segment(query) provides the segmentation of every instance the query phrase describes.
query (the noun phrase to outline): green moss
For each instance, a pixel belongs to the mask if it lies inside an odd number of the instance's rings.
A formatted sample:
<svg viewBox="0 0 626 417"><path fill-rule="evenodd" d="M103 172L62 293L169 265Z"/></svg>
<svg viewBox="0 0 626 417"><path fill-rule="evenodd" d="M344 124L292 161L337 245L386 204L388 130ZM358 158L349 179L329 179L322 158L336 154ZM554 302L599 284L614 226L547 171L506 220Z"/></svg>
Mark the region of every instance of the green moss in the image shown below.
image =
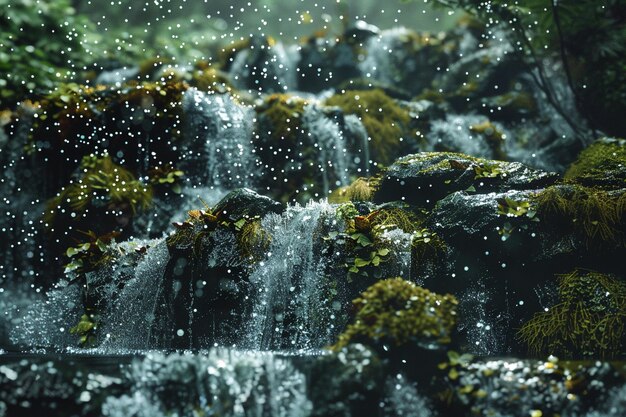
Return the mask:
<svg viewBox="0 0 626 417"><path fill-rule="evenodd" d="M298 135L302 130L302 115L307 102L302 98L285 94L271 94L257 110L263 126L263 131L271 131L271 136L274 141L283 140L292 145L297 143Z"/></svg>
<svg viewBox="0 0 626 417"><path fill-rule="evenodd" d="M350 201L371 201L376 190L378 189L380 181L380 177L376 176L375 177L365 178L358 178L349 185L332 191L328 198L329 202L338 204Z"/></svg>
<svg viewBox="0 0 626 417"><path fill-rule="evenodd" d="M145 209L151 204L152 196L152 191L150 187L136 180L133 174L113 162L109 155L101 157L89 156L83 158L81 165L82 174L80 178L63 189L56 197L49 201L44 220L49 226L53 225L58 214L70 211L78 217L96 204L101 206L128 207L134 213L141 209Z"/></svg>
<svg viewBox="0 0 626 417"><path fill-rule="evenodd" d="M342 109L346 114L354 114L359 117L368 133L371 143L370 147L373 160L384 165L390 164L396 158L402 154L408 143L415 139L415 133L411 126L411 117L408 111L379 89L361 91L347 91L341 94L337 94L327 99L326 104L330 106L336 106Z"/></svg>
<svg viewBox="0 0 626 417"><path fill-rule="evenodd" d="M585 185L593 185L600 186L607 185L626 186L626 140L622 139L615 139L605 138L597 141L581 152L578 158L569 168L564 176L565 179Z"/></svg>
<svg viewBox="0 0 626 417"><path fill-rule="evenodd" d="M451 335L456 323L456 312L457 300L451 295L438 295L400 278L393 278L380 281L370 287L352 302L356 311L354 320L339 337L337 343L333 346L333 350L340 350L349 344L362 342L369 345L382 343L400 346L410 342L433 342L447 345L451 340Z"/></svg>
<svg viewBox="0 0 626 417"><path fill-rule="evenodd" d="M604 247L623 246L626 242L626 193L612 192L594 188L585 187L578 185L562 185L549 187L532 198L537 203L537 213L541 221L564 226L579 235L589 246Z"/></svg>
<svg viewBox="0 0 626 417"><path fill-rule="evenodd" d="M536 355L555 355L567 358L577 357L612 358L622 355L626 346L626 335L624 325L626 318L626 284L612 276L592 271L578 270L559 277L559 290L560 302L545 312L538 313L519 330L518 338L528 346L530 352Z"/></svg>

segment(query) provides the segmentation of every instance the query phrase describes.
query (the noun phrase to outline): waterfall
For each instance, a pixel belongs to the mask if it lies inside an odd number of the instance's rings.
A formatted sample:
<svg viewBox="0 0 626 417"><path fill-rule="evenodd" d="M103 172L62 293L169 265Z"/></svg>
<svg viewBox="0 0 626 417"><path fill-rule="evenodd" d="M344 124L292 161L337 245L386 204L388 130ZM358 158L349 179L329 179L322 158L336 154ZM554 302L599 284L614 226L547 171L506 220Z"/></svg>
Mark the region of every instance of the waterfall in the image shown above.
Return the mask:
<svg viewBox="0 0 626 417"><path fill-rule="evenodd" d="M251 141L253 126L254 114L253 110L236 103L230 95L211 94L202 92L192 88L185 92L183 100L183 108L186 122L185 127L190 149L184 149L181 168L197 182L193 185L213 186L217 188L231 189L241 187L251 186L253 182L252 174L255 162ZM197 172L199 167L205 168L205 172Z"/></svg>
<svg viewBox="0 0 626 417"><path fill-rule="evenodd" d="M351 135L357 139L354 143L359 143L360 140L361 147L360 151L362 154L363 161L360 157L356 156L354 160L355 164L362 166L362 173L366 175L370 175L370 161L369 136L363 124L357 115L344 115L344 121L346 132L350 132Z"/></svg>
<svg viewBox="0 0 626 417"><path fill-rule="evenodd" d="M409 38L411 32L405 28L397 28L383 31L379 36L370 37L366 42L365 46L365 58L358 65L360 71L363 76L386 85L393 86L398 84L406 74L414 74L417 70L417 63L413 60L407 59L408 51L404 51L402 45L402 40Z"/></svg>
<svg viewBox="0 0 626 417"><path fill-rule="evenodd" d="M297 68L300 58L299 46L295 45L285 46L282 42L278 42L273 45L268 45L265 39L251 38L251 46L238 52L230 65L229 75L235 86L241 89L260 89L267 93L293 91L297 90L298 78Z"/></svg>
<svg viewBox="0 0 626 417"><path fill-rule="evenodd" d="M265 259L249 277L254 289L252 314L248 323L244 327L243 347L251 349L310 349L319 348L331 342L326 336L326 331L332 320L332 311L322 306L323 298L323 263L315 253L314 242L319 235L317 230L326 217L334 219L334 209L326 202L311 202L304 207L297 205L290 207L281 215L270 214L263 219L263 227L272 234L272 242Z"/></svg>
<svg viewBox="0 0 626 417"><path fill-rule="evenodd" d="M328 195L329 190L348 184L351 164L350 155L347 149L347 144L345 136L339 126L338 122L329 117L324 113L322 108L316 104L311 104L304 107L304 111L302 120L305 131L307 131L310 141L313 146L318 148L318 161L320 170L322 174L324 195ZM333 175L329 175L331 170Z"/></svg>
<svg viewBox="0 0 626 417"><path fill-rule="evenodd" d="M166 314L162 314L162 307L157 304L161 292L173 290L165 287L164 276L169 257L169 253L164 238L151 242L144 256L135 267L129 278L116 268L121 273L118 279L125 280L117 298L113 298L117 281L116 277L109 277L106 269L97 272L105 276L93 278L95 280L102 279L107 281L110 287L106 291L105 297L109 297L111 301L102 315L102 327L99 333L102 340L100 347L114 352L123 349L148 349L154 347L161 338L170 338L168 323L170 319ZM121 261L117 263L123 266L125 262Z"/></svg>

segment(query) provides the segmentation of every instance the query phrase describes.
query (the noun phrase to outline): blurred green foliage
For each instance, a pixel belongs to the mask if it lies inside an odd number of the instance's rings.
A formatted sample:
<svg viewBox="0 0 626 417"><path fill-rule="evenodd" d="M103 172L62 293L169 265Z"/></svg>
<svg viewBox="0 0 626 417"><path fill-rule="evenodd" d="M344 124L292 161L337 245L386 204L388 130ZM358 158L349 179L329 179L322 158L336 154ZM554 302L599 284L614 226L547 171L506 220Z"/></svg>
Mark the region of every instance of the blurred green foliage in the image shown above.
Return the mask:
<svg viewBox="0 0 626 417"><path fill-rule="evenodd" d="M513 46L536 71L537 81L557 110L575 127L579 124L560 109L559 97L545 70L544 58L560 58L571 88L576 98L578 108L592 126L612 135L626 136L626 121L623 117L626 106L626 13L626 0L608 0L600 2L596 0L526 0L522 2L512 2L505 0L432 0L435 4L454 9L461 9L477 17L488 26L505 28Z"/></svg>
<svg viewBox="0 0 626 417"><path fill-rule="evenodd" d="M53 89L57 81L75 78L77 69L84 63L87 55L81 44L85 30L89 25L88 19L76 15L68 0L0 0L0 108L10 106L27 94Z"/></svg>

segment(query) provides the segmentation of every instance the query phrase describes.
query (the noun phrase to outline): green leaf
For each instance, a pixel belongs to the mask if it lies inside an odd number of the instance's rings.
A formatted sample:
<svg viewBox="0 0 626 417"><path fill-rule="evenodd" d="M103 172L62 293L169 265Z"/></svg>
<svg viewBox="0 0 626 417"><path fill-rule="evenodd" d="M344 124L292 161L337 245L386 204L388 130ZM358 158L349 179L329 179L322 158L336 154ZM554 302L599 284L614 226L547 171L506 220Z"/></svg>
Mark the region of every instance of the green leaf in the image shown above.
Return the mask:
<svg viewBox="0 0 626 417"><path fill-rule="evenodd" d="M76 259L75 261L71 262L65 266L64 274L65 273L69 273L75 271L80 268L83 267L83 261L80 259Z"/></svg>
<svg viewBox="0 0 626 417"><path fill-rule="evenodd" d="M382 248L378 250L377 253L380 256L385 256L389 254L390 250L386 248Z"/></svg>
<svg viewBox="0 0 626 417"><path fill-rule="evenodd" d="M370 265L371 261L360 258L355 258L354 265L359 268L362 267L364 267Z"/></svg>
<svg viewBox="0 0 626 417"><path fill-rule="evenodd" d="M234 223L235 229L238 231L240 231L243 226L245 225L247 219L243 218Z"/></svg>

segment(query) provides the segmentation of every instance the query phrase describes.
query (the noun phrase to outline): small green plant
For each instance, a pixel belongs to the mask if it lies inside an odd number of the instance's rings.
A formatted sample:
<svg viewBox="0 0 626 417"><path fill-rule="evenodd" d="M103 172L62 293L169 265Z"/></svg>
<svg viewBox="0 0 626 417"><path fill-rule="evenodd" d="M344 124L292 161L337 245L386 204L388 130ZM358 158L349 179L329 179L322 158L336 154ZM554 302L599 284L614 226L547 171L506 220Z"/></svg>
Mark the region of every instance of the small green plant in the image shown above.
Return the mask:
<svg viewBox="0 0 626 417"><path fill-rule="evenodd" d="M182 190L182 179L185 174L183 171L176 169L170 165L165 165L165 166L154 168L150 170L149 175L151 184L156 187L162 186L170 188L175 193L180 193Z"/></svg>
<svg viewBox="0 0 626 417"><path fill-rule="evenodd" d="M73 247L68 248L65 254L69 261L65 266L64 274L74 276L79 276L87 272L92 271L99 265L112 257L110 245L115 243L115 239L120 233L114 232L102 236L98 236L92 231L82 232L87 239L87 241Z"/></svg>
<svg viewBox="0 0 626 417"><path fill-rule="evenodd" d="M353 302L356 313L353 321L339 337L333 349L337 351L352 343L363 343L369 345L387 344L397 347L411 342L418 343L431 343L446 344L451 341L452 332L456 324L456 310L457 302L456 298L450 295L438 295L401 278L393 278L380 281L371 286L357 298Z"/></svg>
<svg viewBox="0 0 626 417"><path fill-rule="evenodd" d="M94 315L89 313L84 313L81 317L78 323L70 329L70 333L79 336L79 345L82 347L87 347L94 346L96 341L95 332L97 328L95 317Z"/></svg>
<svg viewBox="0 0 626 417"><path fill-rule="evenodd" d="M509 217L520 217L525 215L531 218L534 218L535 212L532 208L530 201L522 200L516 200L506 197L497 200L498 206L498 214L503 215Z"/></svg>
<svg viewBox="0 0 626 417"><path fill-rule="evenodd" d="M398 207L381 208L370 212L366 215L360 215L352 202L340 205L337 209L337 216L344 220L346 225L344 233L332 232L325 239L331 241L337 240L345 242L349 255L346 259L346 268L349 282L356 276L368 277L372 275L376 277L382 272L376 268L389 260L390 250L383 236L385 230L400 229L408 233L413 232L421 221L417 216Z"/></svg>
<svg viewBox="0 0 626 417"><path fill-rule="evenodd" d="M503 175L503 171L499 165L495 164L487 163L479 164L473 166L474 171L475 175L475 179L488 178L498 178Z"/></svg>
<svg viewBox="0 0 626 417"><path fill-rule="evenodd" d="M499 215L514 218L526 217L535 222L539 221L537 214L536 208L532 201L526 200L515 200L508 197L497 199L498 206L497 211ZM502 241L506 241L518 228L527 228L527 225L523 224L517 226L510 222L505 222L503 226L498 228L498 231L501 236Z"/></svg>

